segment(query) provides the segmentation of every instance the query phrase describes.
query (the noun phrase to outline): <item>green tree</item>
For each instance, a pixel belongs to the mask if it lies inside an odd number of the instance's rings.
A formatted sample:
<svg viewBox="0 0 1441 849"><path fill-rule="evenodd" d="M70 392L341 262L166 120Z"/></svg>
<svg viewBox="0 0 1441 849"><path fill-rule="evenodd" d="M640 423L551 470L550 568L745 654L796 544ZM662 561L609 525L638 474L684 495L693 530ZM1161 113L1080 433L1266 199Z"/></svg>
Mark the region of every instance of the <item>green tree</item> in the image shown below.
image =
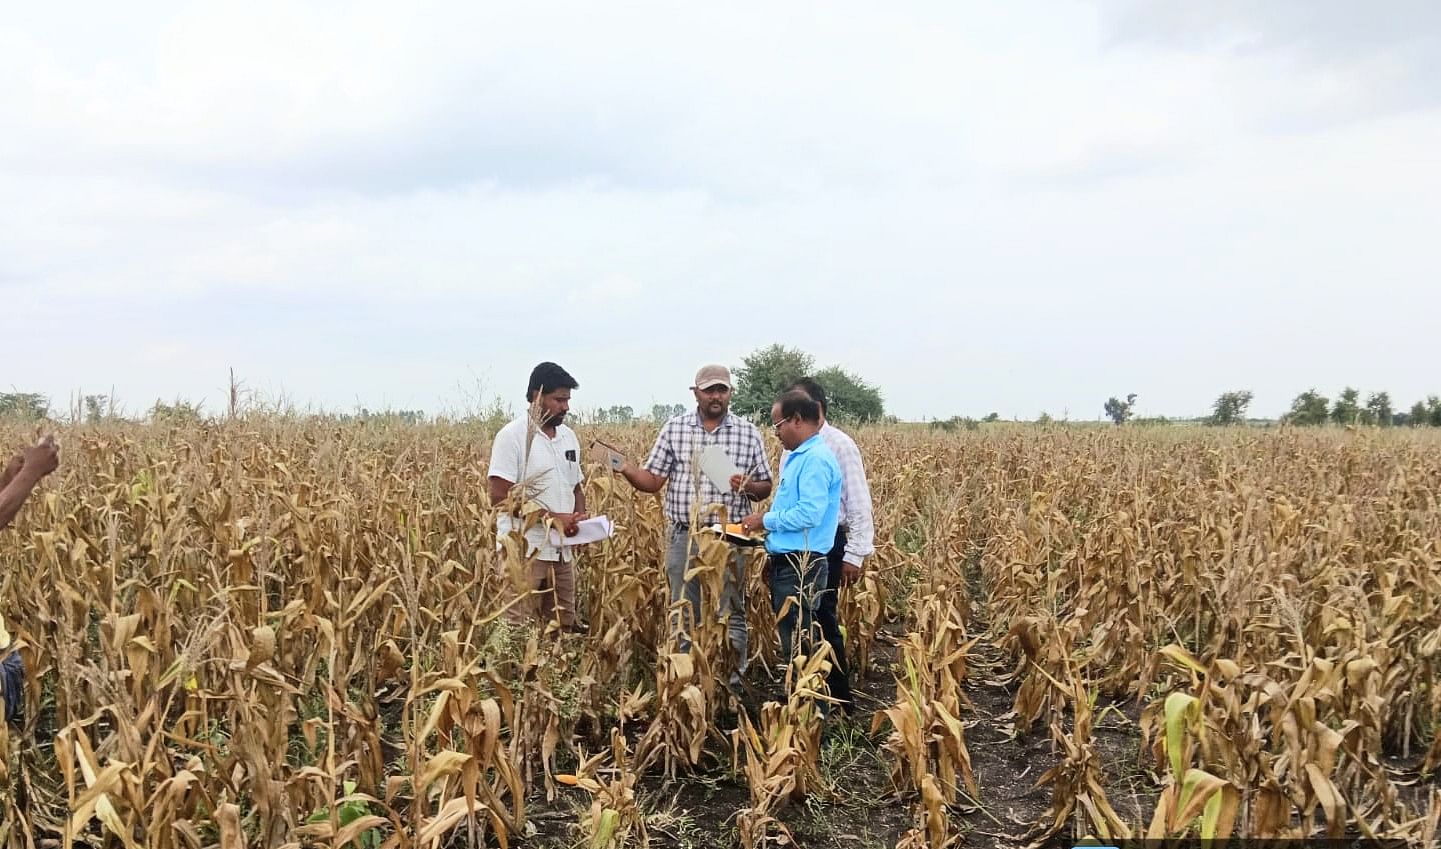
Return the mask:
<svg viewBox="0 0 1441 849"><path fill-rule="evenodd" d="M32 420L48 418L49 412L49 400L45 396L35 393L9 392L11 393L0 393L0 417L12 417Z"/></svg>
<svg viewBox="0 0 1441 849"><path fill-rule="evenodd" d="M1428 411L1424 401L1418 401L1412 407L1407 417L1407 424L1412 427L1426 426L1428 423Z"/></svg>
<svg viewBox="0 0 1441 849"><path fill-rule="evenodd" d="M1357 423L1361 409L1359 398L1359 391L1351 387L1346 387L1337 399L1331 409L1331 420L1338 424L1348 425Z"/></svg>
<svg viewBox="0 0 1441 849"><path fill-rule="evenodd" d="M1313 388L1298 395L1293 401L1291 409L1285 417L1285 421L1292 424L1306 426L1323 425L1327 420L1330 401Z"/></svg>
<svg viewBox="0 0 1441 849"><path fill-rule="evenodd" d="M1372 393L1368 396L1363 416L1367 423L1390 428L1394 423L1394 412L1388 392L1381 391Z"/></svg>
<svg viewBox="0 0 1441 849"><path fill-rule="evenodd" d="M681 404L656 404L652 406L651 415L651 419L657 424L662 424L670 418L685 412L685 406Z"/></svg>
<svg viewBox="0 0 1441 849"><path fill-rule="evenodd" d="M1222 426L1241 424L1245 422L1247 408L1253 397L1252 391L1247 390L1223 392L1214 402L1212 415L1208 420L1210 424Z"/></svg>
<svg viewBox="0 0 1441 849"><path fill-rule="evenodd" d="M1106 401L1104 405L1105 414L1117 425L1121 425L1132 416L1134 402L1137 397L1136 393L1130 393L1124 402L1113 396Z"/></svg>
<svg viewBox="0 0 1441 849"><path fill-rule="evenodd" d="M84 402L86 413L86 421L92 424L99 423L106 417L105 404L108 400L108 396L95 394L84 395Z"/></svg>
<svg viewBox="0 0 1441 849"><path fill-rule="evenodd" d="M1434 395L1430 395L1427 399L1426 403L1427 407L1427 421L1430 426L1435 427L1441 427L1441 399Z"/></svg>
<svg viewBox="0 0 1441 849"><path fill-rule="evenodd" d="M730 409L737 414L753 418L767 413L776 397L796 380L808 376L820 383L826 392L830 415L842 421L861 422L880 421L885 414L882 394L878 388L835 365L816 372L814 358L805 352L778 344L774 344L753 352L744 358L740 367L733 370L736 386Z"/></svg>
<svg viewBox="0 0 1441 849"><path fill-rule="evenodd" d="M984 422L989 423L994 423L999 421L999 414L996 412L991 412L981 420Z"/></svg>
<svg viewBox="0 0 1441 849"><path fill-rule="evenodd" d="M827 395L828 407L827 417L838 421L866 423L880 420L884 414L884 404L880 390L837 366L832 366L818 372L812 376L822 387Z"/></svg>
<svg viewBox="0 0 1441 849"><path fill-rule="evenodd" d="M156 423L177 424L199 422L204 416L200 405L184 400L178 399L172 404L166 404L158 398L150 412L151 420ZM369 411L362 409L360 418L367 419L372 417Z"/></svg>
<svg viewBox="0 0 1441 849"><path fill-rule="evenodd" d="M736 386L730 409L738 415L753 418L770 410L775 399L789 384L813 371L814 361L811 356L797 349L788 348L777 343L753 352L742 359L742 366L733 370Z"/></svg>

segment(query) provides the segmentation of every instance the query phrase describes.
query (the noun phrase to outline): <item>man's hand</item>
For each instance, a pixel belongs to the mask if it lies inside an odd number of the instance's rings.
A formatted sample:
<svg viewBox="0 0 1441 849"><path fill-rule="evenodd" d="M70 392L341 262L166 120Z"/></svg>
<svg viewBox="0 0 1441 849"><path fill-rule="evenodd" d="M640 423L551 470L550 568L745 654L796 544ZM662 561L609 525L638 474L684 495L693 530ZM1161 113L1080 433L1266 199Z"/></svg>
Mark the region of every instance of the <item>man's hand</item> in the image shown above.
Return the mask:
<svg viewBox="0 0 1441 849"><path fill-rule="evenodd" d="M764 527L763 520L765 514L759 513L752 513L741 520L740 524L744 532L751 534Z"/></svg>
<svg viewBox="0 0 1441 849"><path fill-rule="evenodd" d="M842 586L849 586L859 581L862 575L862 569L860 566L847 562L843 564L841 582Z"/></svg>
<svg viewBox="0 0 1441 849"><path fill-rule="evenodd" d="M48 436L38 444L27 448L23 452L23 464L22 471L37 480L51 473L57 469L59 464L59 449Z"/></svg>
<svg viewBox="0 0 1441 849"><path fill-rule="evenodd" d="M740 493L744 491L743 488L747 480L747 476L738 473L730 476L730 485L732 492Z"/></svg>
<svg viewBox="0 0 1441 849"><path fill-rule="evenodd" d="M568 537L575 536L578 532L578 525L581 520L588 518L587 514L581 512L567 513L560 513L552 511L547 511L550 517L561 529L563 534Z"/></svg>

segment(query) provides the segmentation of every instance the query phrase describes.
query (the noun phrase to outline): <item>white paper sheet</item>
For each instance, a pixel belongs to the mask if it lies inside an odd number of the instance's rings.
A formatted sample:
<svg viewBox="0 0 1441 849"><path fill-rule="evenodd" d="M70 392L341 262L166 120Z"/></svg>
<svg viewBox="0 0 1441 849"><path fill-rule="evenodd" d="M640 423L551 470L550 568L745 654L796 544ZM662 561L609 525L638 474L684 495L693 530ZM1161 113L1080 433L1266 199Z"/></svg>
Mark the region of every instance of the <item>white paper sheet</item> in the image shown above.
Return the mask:
<svg viewBox="0 0 1441 849"><path fill-rule="evenodd" d="M740 472L721 446L713 444L706 447L700 456L699 461L702 473L710 480L713 485L723 493L731 492L730 478Z"/></svg>
<svg viewBox="0 0 1441 849"><path fill-rule="evenodd" d="M600 515L578 522L578 533L574 536L566 537L559 531L554 529L550 530L550 543L555 546L573 546L595 542L609 538L613 533L613 524L606 515Z"/></svg>

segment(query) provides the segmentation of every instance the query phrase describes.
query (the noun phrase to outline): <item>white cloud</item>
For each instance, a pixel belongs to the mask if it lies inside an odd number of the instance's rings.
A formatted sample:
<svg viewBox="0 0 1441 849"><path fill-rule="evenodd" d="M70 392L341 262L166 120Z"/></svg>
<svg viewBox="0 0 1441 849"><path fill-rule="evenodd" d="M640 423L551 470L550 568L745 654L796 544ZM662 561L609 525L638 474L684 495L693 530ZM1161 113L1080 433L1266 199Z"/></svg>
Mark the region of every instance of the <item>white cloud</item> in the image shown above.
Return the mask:
<svg viewBox="0 0 1441 849"><path fill-rule="evenodd" d="M120 397L217 396L227 367L304 402L435 407L475 373L501 388L542 358L574 363L585 404L680 402L694 366L784 340L878 382L901 415L1096 413L1106 395L1136 391L1154 412L1202 412L1221 389L1252 386L1259 412L1275 412L1306 385L1388 388L1398 401L1431 391L1426 318L1441 309L1428 224L1441 216L1441 110L1418 95L1413 36L1394 33L1352 49L1337 25L1297 47L1239 13L1210 40L1180 39L1168 21L1135 23L1108 4L879 8L868 5L701 7L544 4L504 9L455 4L335 7L264 4L99 9L93 27L74 33L64 12L27 8L0 31L0 122L0 281L25 346L62 346L21 381L61 396L77 385L115 384Z"/></svg>

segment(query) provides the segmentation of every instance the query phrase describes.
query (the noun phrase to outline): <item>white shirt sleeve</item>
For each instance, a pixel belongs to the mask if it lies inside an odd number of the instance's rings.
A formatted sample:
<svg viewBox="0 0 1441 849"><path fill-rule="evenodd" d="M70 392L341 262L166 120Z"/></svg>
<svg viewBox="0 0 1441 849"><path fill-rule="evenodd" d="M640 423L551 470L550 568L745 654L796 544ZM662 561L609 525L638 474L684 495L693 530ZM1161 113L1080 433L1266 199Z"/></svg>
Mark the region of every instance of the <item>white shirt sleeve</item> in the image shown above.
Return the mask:
<svg viewBox="0 0 1441 849"><path fill-rule="evenodd" d="M488 476L500 478L513 484L523 479L524 452L522 442L524 435L524 429L512 423L502 428L496 435L492 445Z"/></svg>
<svg viewBox="0 0 1441 849"><path fill-rule="evenodd" d="M874 524L872 499L861 455L853 440L847 440L839 462L843 472L846 501L847 540L843 558L844 562L859 566L864 558L874 553Z"/></svg>

